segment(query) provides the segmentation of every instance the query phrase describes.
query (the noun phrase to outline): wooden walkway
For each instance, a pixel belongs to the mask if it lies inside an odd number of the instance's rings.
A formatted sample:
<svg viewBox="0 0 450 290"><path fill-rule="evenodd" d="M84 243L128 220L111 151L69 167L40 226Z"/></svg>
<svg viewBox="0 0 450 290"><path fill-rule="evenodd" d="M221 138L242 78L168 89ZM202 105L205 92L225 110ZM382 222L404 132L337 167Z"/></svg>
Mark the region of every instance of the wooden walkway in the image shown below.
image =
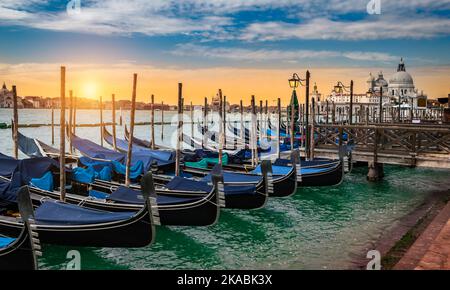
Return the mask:
<svg viewBox="0 0 450 290"><path fill-rule="evenodd" d="M450 269L450 201L435 218L427 228L414 243L394 268L398 270L410 270L414 269L419 270L439 270Z"/></svg>
<svg viewBox="0 0 450 290"><path fill-rule="evenodd" d="M350 143L354 147L351 158L355 161L412 166L450 169L450 125L442 125L386 124L382 124L364 125L348 125L318 124L309 129L313 132L314 140L311 145L310 151L315 157L334 158L338 157L339 147L339 139L343 144Z"/></svg>

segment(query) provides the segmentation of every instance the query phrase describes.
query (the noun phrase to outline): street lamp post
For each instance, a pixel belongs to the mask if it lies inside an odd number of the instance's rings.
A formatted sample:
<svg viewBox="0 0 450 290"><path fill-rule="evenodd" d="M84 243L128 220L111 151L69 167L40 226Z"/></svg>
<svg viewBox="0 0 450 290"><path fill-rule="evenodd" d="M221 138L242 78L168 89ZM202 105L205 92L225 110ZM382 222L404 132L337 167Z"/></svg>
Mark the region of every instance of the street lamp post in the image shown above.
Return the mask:
<svg viewBox="0 0 450 290"><path fill-rule="evenodd" d="M350 126L352 124L353 110L353 80L351 80L349 86L345 86L341 81L338 81L337 85L334 87L334 91L337 93L341 93L342 94L344 90L348 92L350 92L350 99L349 118L349 122Z"/></svg>
<svg viewBox="0 0 450 290"><path fill-rule="evenodd" d="M292 78L289 80L289 84L293 91L291 99L291 133L291 152L294 146L295 128L295 112L294 114L295 107L295 103L294 101L297 96L296 93L296 88L301 85L305 85L305 91L306 89L305 96L306 101L305 108L305 113L306 117L305 119L306 135L305 154L309 159L309 132L308 128L309 124L309 87L310 73L307 69L305 79L300 79L297 73L294 73ZM305 82L305 84L302 83Z"/></svg>
<svg viewBox="0 0 450 290"><path fill-rule="evenodd" d="M380 91L379 108L380 112L379 113L379 123L382 123L383 113L382 103L383 93L383 88L384 87L380 86Z"/></svg>

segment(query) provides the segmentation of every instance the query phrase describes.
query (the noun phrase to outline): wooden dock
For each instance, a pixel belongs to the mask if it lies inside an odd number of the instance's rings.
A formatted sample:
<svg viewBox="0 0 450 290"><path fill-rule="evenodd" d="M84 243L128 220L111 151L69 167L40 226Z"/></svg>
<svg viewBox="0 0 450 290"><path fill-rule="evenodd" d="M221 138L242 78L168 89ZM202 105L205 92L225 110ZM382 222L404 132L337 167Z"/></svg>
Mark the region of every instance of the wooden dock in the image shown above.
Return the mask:
<svg viewBox="0 0 450 290"><path fill-rule="evenodd" d="M386 164L403 165L415 167L426 167L450 169L450 125L390 124L380 123L382 124L361 125L316 124L311 130L314 141L311 145L309 153L314 157L337 158L339 151L339 140L341 139L343 143L353 147L352 156L352 160L377 164Z"/></svg>

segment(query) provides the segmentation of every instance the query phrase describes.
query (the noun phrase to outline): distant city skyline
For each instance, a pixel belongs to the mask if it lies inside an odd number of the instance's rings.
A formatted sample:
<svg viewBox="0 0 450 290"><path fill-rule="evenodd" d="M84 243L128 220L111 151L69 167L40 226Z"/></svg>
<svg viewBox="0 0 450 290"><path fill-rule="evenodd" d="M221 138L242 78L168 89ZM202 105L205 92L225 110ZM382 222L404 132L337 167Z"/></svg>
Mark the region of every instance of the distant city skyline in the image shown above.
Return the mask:
<svg viewBox="0 0 450 290"><path fill-rule="evenodd" d="M296 71L301 77L308 68L311 72L312 82L316 82L322 94L328 94L338 80L348 83L352 78L355 82L355 92L365 93L367 75L382 70L386 78L394 73L399 59L403 57L418 89L423 91L431 98L446 97L450 90L450 2L446 0L398 1L381 1L381 14L369 15L366 10L368 0L295 0L241 0L219 1L210 0L162 1L117 1L81 0L81 13L68 16L66 9L67 1L17 0L5 0L0 3L0 32L3 44L0 48L0 75L8 86L16 85L20 95L38 95L55 97L59 96L59 66L67 66L67 87L80 97L109 99L113 92L119 99L131 97L132 73L138 73L138 100L148 102L151 94L159 101L175 104L177 93L177 82L183 82L185 98L198 104L206 97L212 97L220 87L234 104L242 99L248 104L252 94L261 99L275 100L278 96L287 103L291 92L286 80ZM304 98L304 90L300 89L300 101Z"/></svg>

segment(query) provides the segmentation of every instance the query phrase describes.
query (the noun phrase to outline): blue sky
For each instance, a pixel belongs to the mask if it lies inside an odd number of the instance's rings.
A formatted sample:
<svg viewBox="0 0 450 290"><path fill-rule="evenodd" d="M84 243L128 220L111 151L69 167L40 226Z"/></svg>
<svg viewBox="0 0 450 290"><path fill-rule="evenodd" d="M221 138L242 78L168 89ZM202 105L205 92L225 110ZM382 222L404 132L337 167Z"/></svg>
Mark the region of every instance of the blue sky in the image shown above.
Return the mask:
<svg viewBox="0 0 450 290"><path fill-rule="evenodd" d="M366 8L369 0L195 0L129 0L80 0L81 13L67 13L66 6L69 1L17 0L0 0L0 32L2 44L0 48L0 64L46 63L69 63L86 64L93 63L110 64L125 63L146 64L159 68L201 69L226 67L260 69L337 68L395 69L400 57L404 57L408 68L435 67L450 68L450 0L381 0L381 14L369 15Z"/></svg>
<svg viewBox="0 0 450 290"><path fill-rule="evenodd" d="M250 0L239 0L131 1L94 1L80 0L81 14L68 15L66 9L67 1L15 0L3 0L0 6L0 31L4 45L0 47L0 62L55 61L67 60L79 62L90 62L94 60L105 62L130 61L146 62L159 65L179 65L188 67L235 66L263 67L267 66L288 67L303 63L319 66L360 66L387 65L402 55L416 66L450 65L450 0L392 1L381 0L381 15L369 15L366 10L367 0L328 1Z"/></svg>

